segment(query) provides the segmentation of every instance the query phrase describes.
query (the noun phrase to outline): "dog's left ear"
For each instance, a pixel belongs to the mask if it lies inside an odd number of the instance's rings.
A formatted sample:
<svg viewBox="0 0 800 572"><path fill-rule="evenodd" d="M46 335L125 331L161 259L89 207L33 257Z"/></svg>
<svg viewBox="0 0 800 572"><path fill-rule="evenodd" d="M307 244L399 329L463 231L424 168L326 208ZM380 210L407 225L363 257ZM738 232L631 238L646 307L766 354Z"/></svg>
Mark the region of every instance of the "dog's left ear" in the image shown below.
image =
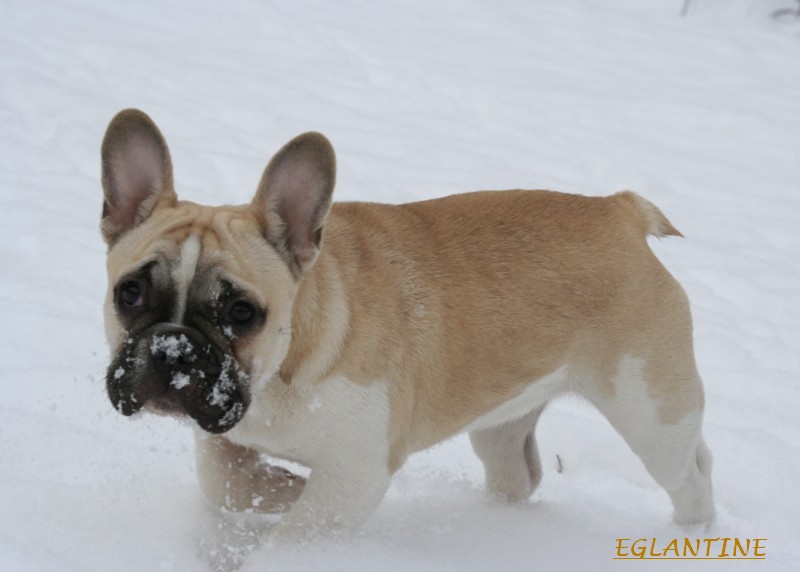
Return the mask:
<svg viewBox="0 0 800 572"><path fill-rule="evenodd" d="M298 277L314 263L319 252L323 224L330 208L336 173L335 154L329 140L320 133L309 132L296 137L288 143L274 156L265 169L252 204L255 209L265 237L283 255L293 272Z"/></svg>
<svg viewBox="0 0 800 572"><path fill-rule="evenodd" d="M104 195L101 230L107 245L112 246L122 234L142 223L160 206L169 207L174 206L177 200L174 189L171 159L167 145L158 128L148 115L137 109L127 109L118 113L109 124L101 147L102 171L102 183Z"/></svg>

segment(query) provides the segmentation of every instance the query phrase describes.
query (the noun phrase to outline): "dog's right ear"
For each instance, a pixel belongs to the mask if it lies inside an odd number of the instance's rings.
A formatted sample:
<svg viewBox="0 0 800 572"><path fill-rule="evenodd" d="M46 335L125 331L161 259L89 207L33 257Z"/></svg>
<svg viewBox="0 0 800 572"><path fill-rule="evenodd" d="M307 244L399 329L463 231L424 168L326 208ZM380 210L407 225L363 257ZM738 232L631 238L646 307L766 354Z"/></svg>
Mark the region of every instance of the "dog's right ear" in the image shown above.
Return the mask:
<svg viewBox="0 0 800 572"><path fill-rule="evenodd" d="M102 184L104 196L101 225L102 235L109 246L113 245L121 235L142 223L158 208L175 206L177 199L174 189L171 159L167 145L160 131L148 115L138 109L127 109L118 113L109 124L101 147L102 167Z"/></svg>

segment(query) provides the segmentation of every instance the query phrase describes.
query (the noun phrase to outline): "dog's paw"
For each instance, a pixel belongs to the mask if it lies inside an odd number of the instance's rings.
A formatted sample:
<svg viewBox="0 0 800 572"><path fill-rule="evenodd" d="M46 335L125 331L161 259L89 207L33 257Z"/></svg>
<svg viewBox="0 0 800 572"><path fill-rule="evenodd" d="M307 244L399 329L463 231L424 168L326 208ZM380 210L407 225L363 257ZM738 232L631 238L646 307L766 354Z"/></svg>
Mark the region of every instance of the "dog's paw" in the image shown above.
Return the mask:
<svg viewBox="0 0 800 572"><path fill-rule="evenodd" d="M264 464L259 464L250 475L249 480L252 485L248 499L241 511L270 514L283 513L288 511L301 494L306 482L305 478L279 466Z"/></svg>

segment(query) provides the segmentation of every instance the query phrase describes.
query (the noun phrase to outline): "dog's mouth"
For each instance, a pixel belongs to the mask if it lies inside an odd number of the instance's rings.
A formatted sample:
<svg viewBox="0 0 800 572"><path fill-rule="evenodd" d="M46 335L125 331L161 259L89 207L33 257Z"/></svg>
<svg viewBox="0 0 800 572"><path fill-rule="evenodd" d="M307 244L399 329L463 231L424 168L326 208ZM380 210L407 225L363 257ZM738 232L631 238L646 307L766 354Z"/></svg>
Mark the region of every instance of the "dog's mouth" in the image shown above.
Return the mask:
<svg viewBox="0 0 800 572"><path fill-rule="evenodd" d="M188 415L184 408L174 396L165 393L164 395L153 397L144 404L143 409L148 412L158 415L181 417Z"/></svg>
<svg viewBox="0 0 800 572"><path fill-rule="evenodd" d="M119 413L128 416L142 410L162 415L189 416L204 430L211 433L223 433L235 426L244 415L249 403L249 397L246 391L248 376L231 353L222 351L197 332L184 328L173 328L169 331L150 332L135 339L129 338L109 367L107 375L107 389L112 404Z"/></svg>

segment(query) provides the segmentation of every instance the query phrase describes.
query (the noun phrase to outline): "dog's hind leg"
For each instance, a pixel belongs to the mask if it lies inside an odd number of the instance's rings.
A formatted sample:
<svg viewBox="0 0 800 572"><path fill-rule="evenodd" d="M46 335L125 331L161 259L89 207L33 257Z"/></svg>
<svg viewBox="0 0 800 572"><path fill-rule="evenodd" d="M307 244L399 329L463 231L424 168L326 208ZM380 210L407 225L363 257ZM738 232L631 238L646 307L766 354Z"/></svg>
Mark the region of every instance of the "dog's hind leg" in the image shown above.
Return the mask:
<svg viewBox="0 0 800 572"><path fill-rule="evenodd" d="M649 364L645 360L625 355L620 362L613 380L613 393L607 394L586 385L580 392L600 410L642 461L652 477L670 495L674 508L674 521L681 524L704 523L714 520L714 507L711 480L712 456L702 437L703 393L701 382L692 362L682 362L681 367L669 366L669 360L653 356Z"/></svg>
<svg viewBox="0 0 800 572"><path fill-rule="evenodd" d="M520 502L528 499L537 487L541 479L542 471L535 438L535 426L542 411L543 405L520 418L492 427L470 432L470 438L474 451L483 463L485 470L487 491L493 496L506 502Z"/></svg>

